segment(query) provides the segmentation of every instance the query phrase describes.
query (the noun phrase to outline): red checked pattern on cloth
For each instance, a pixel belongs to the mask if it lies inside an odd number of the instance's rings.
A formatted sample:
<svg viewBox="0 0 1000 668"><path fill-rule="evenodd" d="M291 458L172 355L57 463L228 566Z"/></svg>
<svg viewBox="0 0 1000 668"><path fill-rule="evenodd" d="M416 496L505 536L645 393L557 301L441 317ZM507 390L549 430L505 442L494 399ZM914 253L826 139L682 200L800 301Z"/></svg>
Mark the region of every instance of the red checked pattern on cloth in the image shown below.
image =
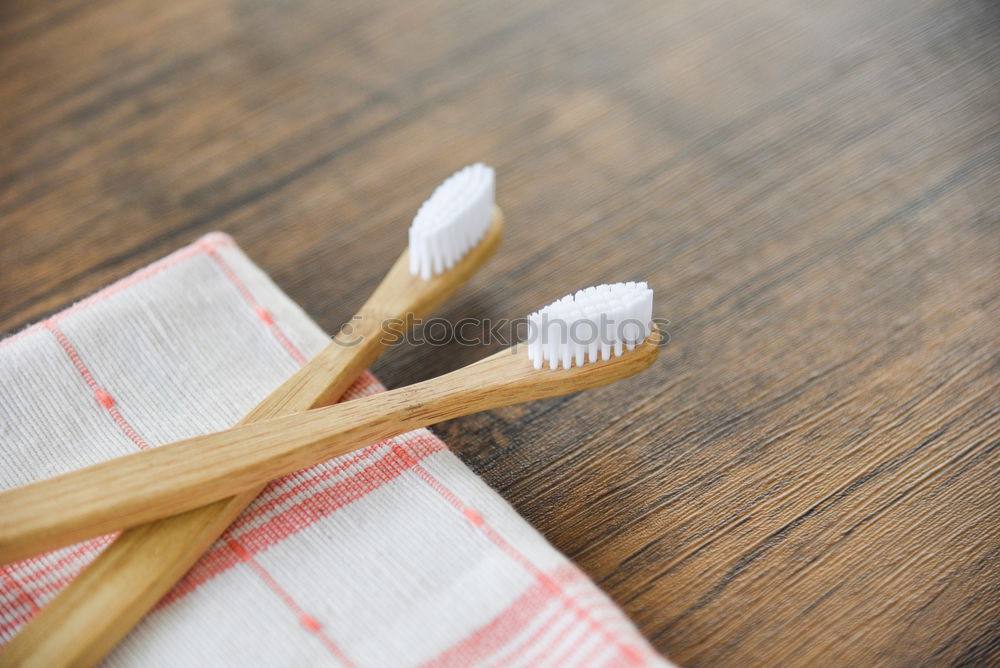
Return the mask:
<svg viewBox="0 0 1000 668"><path fill-rule="evenodd" d="M193 660L236 665L453 666L483 665L620 666L670 665L653 651L614 604L462 464L428 430L418 430L272 482L110 657L108 665L190 665ZM224 234L214 233L0 343L1 398L6 406L0 453L5 488L138 449L153 447L187 434L208 432L233 422L328 341L322 333ZM108 536L0 567L0 643L6 643L113 539ZM233 349L254 361L252 371L240 374L233 364L205 370L206 378L225 375L227 402L195 401L193 415L167 415L150 434L132 416L153 411L147 388L173 384L184 398L185 374L200 374L206 363L187 363L206 343L209 330L218 350ZM56 410L76 412L80 443L56 447L31 420L52 420ZM61 393L90 394L75 407L63 404L37 414L32 407ZM347 400L383 390L376 379L366 372L348 392ZM130 365L114 352L126 340L140 339ZM116 324L141 320L135 335L115 341ZM204 319L210 310L227 324L221 335ZM156 280L158 293L138 294L137 288ZM173 351L160 364L153 342ZM62 389L49 395L48 381ZM86 320L100 304L103 313Z"/></svg>

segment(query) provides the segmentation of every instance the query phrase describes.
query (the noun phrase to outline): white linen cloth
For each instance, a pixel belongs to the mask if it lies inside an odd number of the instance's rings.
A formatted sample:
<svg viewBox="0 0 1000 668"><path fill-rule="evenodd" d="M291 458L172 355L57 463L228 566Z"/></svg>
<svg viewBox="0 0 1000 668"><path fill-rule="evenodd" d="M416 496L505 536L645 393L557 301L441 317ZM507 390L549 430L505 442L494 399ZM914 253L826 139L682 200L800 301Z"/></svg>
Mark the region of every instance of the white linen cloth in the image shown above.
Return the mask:
<svg viewBox="0 0 1000 668"><path fill-rule="evenodd" d="M421 429L274 481L170 593L105 660L109 666L462 666L477 665L626 666L669 665L649 647L623 613L586 577L465 466L429 431ZM0 344L0 488L7 489L141 449L229 427L328 342L328 336L235 246L230 236L213 233ZM112 539L107 536L0 568L0 643L5 643ZM367 372L349 391L347 399L383 389Z"/></svg>

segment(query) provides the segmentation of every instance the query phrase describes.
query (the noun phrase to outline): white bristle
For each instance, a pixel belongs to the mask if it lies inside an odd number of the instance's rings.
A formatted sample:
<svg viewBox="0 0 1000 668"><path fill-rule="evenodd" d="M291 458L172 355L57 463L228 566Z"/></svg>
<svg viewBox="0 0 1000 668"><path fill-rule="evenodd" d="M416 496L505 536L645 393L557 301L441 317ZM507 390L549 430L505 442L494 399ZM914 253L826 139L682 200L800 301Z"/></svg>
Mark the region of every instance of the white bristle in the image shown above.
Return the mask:
<svg viewBox="0 0 1000 668"><path fill-rule="evenodd" d="M632 350L651 334L653 290L644 282L629 282L591 287L562 298L528 316L528 358L538 370L547 362L550 369L569 368L574 364L580 366L585 363L622 355L625 350Z"/></svg>
<svg viewBox="0 0 1000 668"><path fill-rule="evenodd" d="M493 215L495 174L493 169L481 163L475 163L460 170L445 180L421 206L416 215L409 230L410 273L428 279L449 269L480 241L491 224Z"/></svg>

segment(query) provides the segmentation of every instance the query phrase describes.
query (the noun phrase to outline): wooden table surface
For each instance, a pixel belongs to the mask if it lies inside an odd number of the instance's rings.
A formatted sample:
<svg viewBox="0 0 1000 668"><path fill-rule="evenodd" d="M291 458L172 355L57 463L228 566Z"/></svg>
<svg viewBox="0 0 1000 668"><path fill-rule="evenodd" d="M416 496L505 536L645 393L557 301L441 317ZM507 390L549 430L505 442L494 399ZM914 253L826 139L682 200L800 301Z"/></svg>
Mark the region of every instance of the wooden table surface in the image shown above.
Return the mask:
<svg viewBox="0 0 1000 668"><path fill-rule="evenodd" d="M363 300L404 245L409 218L438 181L466 163L481 160L495 166L508 230L498 257L439 314L450 319L515 317L578 287L606 281L648 279L672 340L650 372L612 387L462 419L436 427L458 454L624 607L655 646L683 665L1000 665L1000 401L998 391L1000 10L990 0L864 0L500 1L347 2L220 0L44 0L0 3L0 330L10 333L211 230L224 230L327 330L335 330ZM381 359L375 372L392 387L446 372L486 354L482 346L400 346Z"/></svg>

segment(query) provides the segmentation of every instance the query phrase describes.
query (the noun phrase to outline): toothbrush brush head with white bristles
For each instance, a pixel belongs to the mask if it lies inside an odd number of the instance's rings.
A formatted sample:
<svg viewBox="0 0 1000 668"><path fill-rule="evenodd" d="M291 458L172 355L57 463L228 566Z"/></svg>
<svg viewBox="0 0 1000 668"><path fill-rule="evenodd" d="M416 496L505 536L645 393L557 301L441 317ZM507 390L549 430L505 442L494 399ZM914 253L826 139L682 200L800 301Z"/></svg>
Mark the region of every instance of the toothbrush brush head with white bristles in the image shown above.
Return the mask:
<svg viewBox="0 0 1000 668"><path fill-rule="evenodd" d="M580 366L586 361L609 360L612 354L620 356L624 349L631 350L651 333L652 302L653 292L644 281L601 285L587 288L562 298L528 316L529 332L528 356L538 370L547 361L551 370L561 365L566 370L573 365Z"/></svg>
<svg viewBox="0 0 1000 668"><path fill-rule="evenodd" d="M409 259L410 273L426 280L450 269L481 241L489 228L494 215L495 174L493 169L481 163L475 163L460 170L445 180L420 207L409 230Z"/></svg>

